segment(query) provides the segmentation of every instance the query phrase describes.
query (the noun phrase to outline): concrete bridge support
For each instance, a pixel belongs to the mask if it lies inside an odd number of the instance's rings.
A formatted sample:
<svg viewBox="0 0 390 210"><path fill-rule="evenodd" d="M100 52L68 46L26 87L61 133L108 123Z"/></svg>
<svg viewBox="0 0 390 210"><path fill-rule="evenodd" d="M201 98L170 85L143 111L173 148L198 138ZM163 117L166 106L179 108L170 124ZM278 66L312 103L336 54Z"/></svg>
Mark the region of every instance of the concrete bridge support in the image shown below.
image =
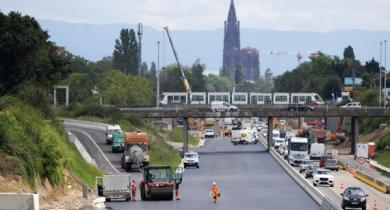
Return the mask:
<svg viewBox="0 0 390 210"><path fill-rule="evenodd" d="M183 149L183 156L184 154L184 153L188 152L188 118L183 118L183 146L182 151Z"/></svg>
<svg viewBox="0 0 390 210"><path fill-rule="evenodd" d="M352 117L351 120L351 154L356 156L356 144L359 140L359 118L357 117Z"/></svg>
<svg viewBox="0 0 390 210"><path fill-rule="evenodd" d="M268 128L267 141L268 145L267 150L268 152L271 148L273 136L273 117L268 117Z"/></svg>

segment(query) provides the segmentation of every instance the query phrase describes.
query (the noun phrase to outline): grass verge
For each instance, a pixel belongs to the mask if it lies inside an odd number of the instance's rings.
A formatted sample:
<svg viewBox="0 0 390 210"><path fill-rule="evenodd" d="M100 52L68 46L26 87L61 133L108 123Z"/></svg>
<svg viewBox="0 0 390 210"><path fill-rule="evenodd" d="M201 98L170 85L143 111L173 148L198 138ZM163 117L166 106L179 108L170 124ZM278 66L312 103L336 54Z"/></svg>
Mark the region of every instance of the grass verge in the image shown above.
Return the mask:
<svg viewBox="0 0 390 210"><path fill-rule="evenodd" d="M183 128L177 127L175 128L173 128L171 132L169 134L170 139L168 140L175 142L182 142L183 136ZM193 136L189 134L188 138L189 144L196 146L199 144L200 139Z"/></svg>

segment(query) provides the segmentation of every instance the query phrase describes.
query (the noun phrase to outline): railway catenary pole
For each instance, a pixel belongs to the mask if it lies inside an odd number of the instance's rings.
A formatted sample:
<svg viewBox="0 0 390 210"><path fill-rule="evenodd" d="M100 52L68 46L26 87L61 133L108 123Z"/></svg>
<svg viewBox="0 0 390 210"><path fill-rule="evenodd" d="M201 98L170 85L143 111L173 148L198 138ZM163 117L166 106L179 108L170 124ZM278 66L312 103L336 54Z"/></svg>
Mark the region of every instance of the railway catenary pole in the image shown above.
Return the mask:
<svg viewBox="0 0 390 210"><path fill-rule="evenodd" d="M381 107L382 103L382 98L381 100L382 96L382 48L383 50L382 46L383 44L381 40L380 45L380 52L379 67L379 107Z"/></svg>
<svg viewBox="0 0 390 210"><path fill-rule="evenodd" d="M142 23L139 23L138 26L138 31L137 31L139 43L138 44L138 76L141 76L141 64L142 60L141 58L142 54L141 53L142 47L141 43L143 32L143 27Z"/></svg>
<svg viewBox="0 0 390 210"><path fill-rule="evenodd" d="M156 79L156 106L158 109L159 105L160 97L159 99L160 93L160 86L159 82L160 83L159 79L160 69L160 41L157 41L157 62Z"/></svg>
<svg viewBox="0 0 390 210"><path fill-rule="evenodd" d="M385 107L386 106L387 96L387 92L388 92L386 88L387 88L387 74L386 76L387 72L387 40L384 40L385 47L384 48L384 59L385 63L384 70L384 86L385 92L383 98L384 96L384 102L383 106Z"/></svg>

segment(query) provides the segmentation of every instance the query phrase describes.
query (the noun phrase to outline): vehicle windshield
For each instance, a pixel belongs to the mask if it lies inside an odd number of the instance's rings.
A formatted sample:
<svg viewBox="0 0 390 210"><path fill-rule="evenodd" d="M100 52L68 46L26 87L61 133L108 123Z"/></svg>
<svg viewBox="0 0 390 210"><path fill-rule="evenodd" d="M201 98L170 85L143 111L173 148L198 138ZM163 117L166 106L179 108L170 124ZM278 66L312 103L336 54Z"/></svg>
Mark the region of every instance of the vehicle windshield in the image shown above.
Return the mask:
<svg viewBox="0 0 390 210"><path fill-rule="evenodd" d="M365 195L363 191L360 189L347 189L345 193L344 193L345 195L356 196L363 196Z"/></svg>
<svg viewBox="0 0 390 210"><path fill-rule="evenodd" d="M306 143L291 143L291 145L290 150L295 151L307 151L308 147Z"/></svg>
<svg viewBox="0 0 390 210"><path fill-rule="evenodd" d="M118 129L109 129L108 132L108 134L112 134L120 132L120 130Z"/></svg>
<svg viewBox="0 0 390 210"><path fill-rule="evenodd" d="M167 169L149 169L147 176L149 177L146 177L150 180L166 180L170 178L170 171Z"/></svg>
<svg viewBox="0 0 390 210"><path fill-rule="evenodd" d="M319 170L315 173L320 174L328 175L332 173L331 172L327 170Z"/></svg>
<svg viewBox="0 0 390 210"><path fill-rule="evenodd" d="M313 161L308 160L304 160L303 163L304 164L308 164L306 165L313 164Z"/></svg>
<svg viewBox="0 0 390 210"><path fill-rule="evenodd" d="M284 140L276 140L276 143L284 143Z"/></svg>
<svg viewBox="0 0 390 210"><path fill-rule="evenodd" d="M195 154L187 154L186 153L185 158L195 158L198 156Z"/></svg>
<svg viewBox="0 0 390 210"><path fill-rule="evenodd" d="M322 103L323 102L322 98L318 95L315 95L314 97L317 102L321 102Z"/></svg>
<svg viewBox="0 0 390 210"><path fill-rule="evenodd" d="M121 143L125 141L124 140L123 138L114 138L113 142L117 143Z"/></svg>
<svg viewBox="0 0 390 210"><path fill-rule="evenodd" d="M328 163L335 164L338 162L334 159L329 159L325 161Z"/></svg>

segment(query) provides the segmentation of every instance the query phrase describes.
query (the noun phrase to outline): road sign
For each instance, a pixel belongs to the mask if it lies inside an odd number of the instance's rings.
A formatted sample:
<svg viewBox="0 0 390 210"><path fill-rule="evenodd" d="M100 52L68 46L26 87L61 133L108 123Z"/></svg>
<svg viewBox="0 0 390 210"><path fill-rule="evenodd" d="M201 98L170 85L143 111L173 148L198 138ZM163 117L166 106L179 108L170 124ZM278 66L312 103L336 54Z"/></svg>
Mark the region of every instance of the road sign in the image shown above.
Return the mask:
<svg viewBox="0 0 390 210"><path fill-rule="evenodd" d="M368 158L368 144L366 143L358 143L356 144L357 146L356 156L359 158L361 157L365 158Z"/></svg>
<svg viewBox="0 0 390 210"><path fill-rule="evenodd" d="M365 158L363 157L359 157L358 160L359 165L360 164L364 164L365 162Z"/></svg>

